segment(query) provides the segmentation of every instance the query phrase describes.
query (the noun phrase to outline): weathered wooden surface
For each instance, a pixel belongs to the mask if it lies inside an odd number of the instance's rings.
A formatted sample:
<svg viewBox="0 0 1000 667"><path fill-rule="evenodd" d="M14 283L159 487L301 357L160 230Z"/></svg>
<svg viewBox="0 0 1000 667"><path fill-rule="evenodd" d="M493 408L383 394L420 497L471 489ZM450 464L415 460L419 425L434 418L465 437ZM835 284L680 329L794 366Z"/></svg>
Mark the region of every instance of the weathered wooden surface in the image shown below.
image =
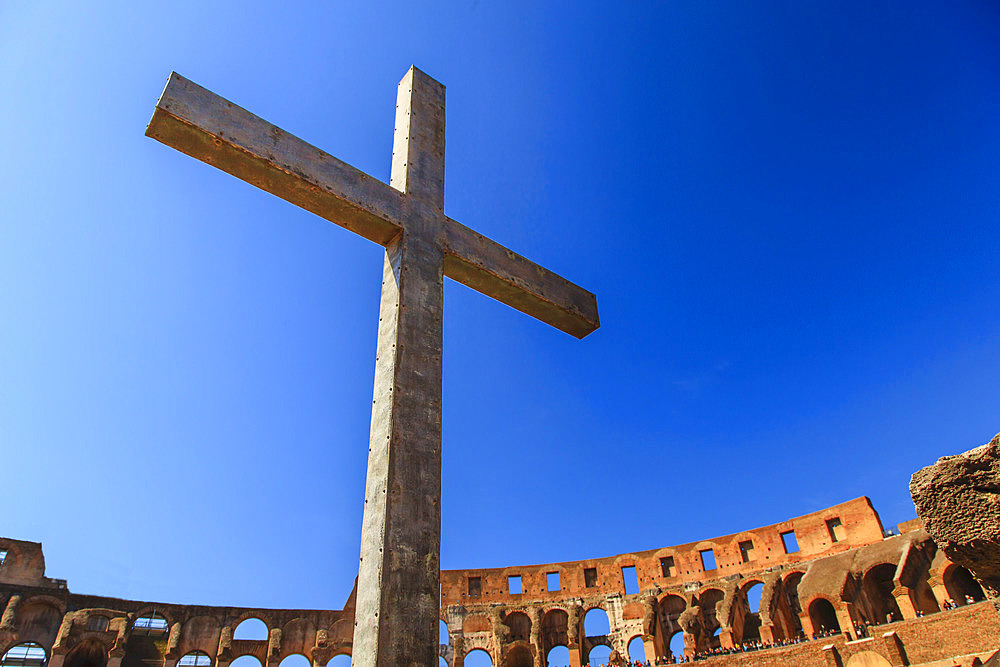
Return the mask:
<svg viewBox="0 0 1000 667"><path fill-rule="evenodd" d="M353 665L436 665L438 656L443 276L449 277L581 339L600 326L595 295L444 215L445 86L412 67L398 86L391 183L384 184L172 72L145 134L386 247L384 267L353 651Z"/></svg>

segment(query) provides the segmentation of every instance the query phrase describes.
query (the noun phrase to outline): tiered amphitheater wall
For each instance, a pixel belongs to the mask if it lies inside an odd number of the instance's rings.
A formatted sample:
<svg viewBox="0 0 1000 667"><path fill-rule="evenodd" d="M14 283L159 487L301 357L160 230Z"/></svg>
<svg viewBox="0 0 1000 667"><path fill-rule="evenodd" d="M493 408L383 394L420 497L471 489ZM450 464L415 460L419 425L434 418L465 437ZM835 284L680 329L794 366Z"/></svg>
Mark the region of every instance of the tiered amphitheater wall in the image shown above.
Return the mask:
<svg viewBox="0 0 1000 667"><path fill-rule="evenodd" d="M496 666L545 667L550 650L567 650L571 667L584 666L597 646L625 657L638 640L651 664L729 651L706 659L718 665L919 665L947 659L968 665L1000 648L1000 616L967 572L944 558L916 520L900 526L900 535L887 536L868 498L860 498L781 523L695 543L581 561L486 569L441 571L441 619L447 627L448 643L441 646L442 662L462 667L471 651L484 650ZM340 610L283 610L165 604L72 594L63 581L46 577L41 544L0 538L0 552L7 552L0 569L0 653L30 642L45 652L46 667L175 667L194 654L214 667L225 667L241 656L255 656L265 667L275 667L288 656L303 655L315 667L324 667L338 655L350 655L354 621L354 592ZM260 619L267 627L266 639L233 639L234 628L248 618ZM607 631L589 632L588 614L607 615ZM749 591L760 589L759 609L750 600ZM739 647L772 646L750 652L733 652ZM948 599L956 600L958 609L942 611ZM636 579L625 585L633 567Z"/></svg>

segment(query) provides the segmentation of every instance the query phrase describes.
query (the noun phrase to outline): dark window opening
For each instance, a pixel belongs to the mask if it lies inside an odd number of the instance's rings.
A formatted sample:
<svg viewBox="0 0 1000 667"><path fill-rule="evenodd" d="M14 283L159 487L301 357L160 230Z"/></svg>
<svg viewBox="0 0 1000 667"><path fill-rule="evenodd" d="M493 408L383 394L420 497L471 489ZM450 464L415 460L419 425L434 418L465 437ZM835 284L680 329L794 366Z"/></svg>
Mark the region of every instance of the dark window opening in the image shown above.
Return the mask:
<svg viewBox="0 0 1000 667"><path fill-rule="evenodd" d="M481 577L468 577L468 595L471 597L480 597L482 588L481 587Z"/></svg>
<svg viewBox="0 0 1000 667"><path fill-rule="evenodd" d="M754 559L754 546L752 540L747 540L739 543L740 552L743 563L748 563Z"/></svg>
<svg viewBox="0 0 1000 667"><path fill-rule="evenodd" d="M102 632L107 630L109 622L109 618L102 616L97 615L88 617L87 626L87 631L95 631Z"/></svg>
<svg viewBox="0 0 1000 667"><path fill-rule="evenodd" d="M674 559L672 556L660 558L660 561L662 576L667 578L675 576L676 574Z"/></svg>
<svg viewBox="0 0 1000 667"><path fill-rule="evenodd" d="M781 532L781 536L786 554L796 553L800 551L796 536L794 531Z"/></svg>
<svg viewBox="0 0 1000 667"><path fill-rule="evenodd" d="M702 565L704 571L708 571L717 569L717 566L714 551L710 549L699 551Z"/></svg>
<svg viewBox="0 0 1000 667"><path fill-rule="evenodd" d="M587 568L584 570L585 586L587 588L591 588L596 587L597 583L597 575L596 568Z"/></svg>
<svg viewBox="0 0 1000 667"><path fill-rule="evenodd" d="M826 520L826 526L833 544L839 542L846 538L846 533L841 521L839 518L834 518Z"/></svg>

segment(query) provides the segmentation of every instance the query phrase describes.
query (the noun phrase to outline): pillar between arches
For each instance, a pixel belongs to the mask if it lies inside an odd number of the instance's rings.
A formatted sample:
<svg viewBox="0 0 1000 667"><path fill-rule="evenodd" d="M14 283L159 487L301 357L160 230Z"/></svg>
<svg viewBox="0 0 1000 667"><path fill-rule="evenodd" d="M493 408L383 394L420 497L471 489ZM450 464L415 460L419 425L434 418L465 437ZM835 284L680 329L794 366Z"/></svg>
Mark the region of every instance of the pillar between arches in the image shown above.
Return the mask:
<svg viewBox="0 0 1000 667"><path fill-rule="evenodd" d="M572 646L569 647L569 667L582 667L582 649L579 644L575 648Z"/></svg>
<svg viewBox="0 0 1000 667"><path fill-rule="evenodd" d="M655 637L643 635L642 639L644 647L645 660L652 664L660 657L657 652Z"/></svg>
<svg viewBox="0 0 1000 667"><path fill-rule="evenodd" d="M772 622L767 624L761 624L759 631L761 642L765 644L774 643L774 631Z"/></svg>
<svg viewBox="0 0 1000 667"><path fill-rule="evenodd" d="M904 620L909 620L917 617L915 608L910 593L910 588L900 585L893 590L892 594Z"/></svg>
<svg viewBox="0 0 1000 667"><path fill-rule="evenodd" d="M722 629L719 634L720 646L724 648L728 649L733 647L733 633L731 629Z"/></svg>
<svg viewBox="0 0 1000 667"><path fill-rule="evenodd" d="M852 603L841 602L834 607L841 634L846 634L850 637L853 630L853 618L851 612L853 607Z"/></svg>
<svg viewBox="0 0 1000 667"><path fill-rule="evenodd" d="M692 660L697 651L697 639L686 631L683 632L684 646L684 656Z"/></svg>
<svg viewBox="0 0 1000 667"><path fill-rule="evenodd" d="M816 630L813 625L812 620L807 611L803 611L799 616L801 626L806 637L810 637L814 635Z"/></svg>

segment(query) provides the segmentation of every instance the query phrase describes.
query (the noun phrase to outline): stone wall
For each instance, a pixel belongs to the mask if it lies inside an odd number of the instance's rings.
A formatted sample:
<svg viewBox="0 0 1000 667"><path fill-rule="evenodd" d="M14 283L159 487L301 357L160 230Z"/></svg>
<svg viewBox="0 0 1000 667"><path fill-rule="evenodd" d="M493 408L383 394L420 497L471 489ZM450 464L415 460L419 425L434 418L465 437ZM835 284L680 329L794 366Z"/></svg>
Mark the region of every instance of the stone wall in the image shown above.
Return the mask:
<svg viewBox="0 0 1000 667"><path fill-rule="evenodd" d="M965 594L979 600L983 593L969 573L939 552L919 521L904 523L902 535L885 537L878 515L865 497L774 525L684 545L581 561L490 569L443 571L441 616L448 628L449 644L441 646L442 663L462 667L471 650L485 650L497 666L544 667L552 647L567 647L572 667L585 665L592 650L601 645L627 657L629 644L638 638L649 660L672 660L671 642L683 641L683 653L689 657L751 644L787 645L708 658L717 665L847 665L856 653L888 660L891 665L916 664L984 652L1000 647L999 619L986 604L966 605ZM45 577L41 544L0 538L6 557L0 568L0 651L31 641L44 650L48 667L175 667L198 651L204 662L190 667L225 667L241 656L255 656L264 667L276 667L287 656L302 655L317 667L325 666L336 656L352 653L355 593L340 610L285 610L179 605L72 594L64 581ZM247 618L259 618L267 627L266 640L233 639L235 627ZM587 613L606 614L610 632L587 635ZM635 568L638 590L626 592L622 568ZM787 551L781 534L793 531L800 549ZM748 592L755 586L761 590L759 609L752 609ZM701 553L712 549L717 568L705 569ZM520 576L522 593L510 593L508 577ZM559 590L548 590L548 574L559 573ZM879 624L859 639L856 624ZM941 611L948 599L955 599L959 609Z"/></svg>

